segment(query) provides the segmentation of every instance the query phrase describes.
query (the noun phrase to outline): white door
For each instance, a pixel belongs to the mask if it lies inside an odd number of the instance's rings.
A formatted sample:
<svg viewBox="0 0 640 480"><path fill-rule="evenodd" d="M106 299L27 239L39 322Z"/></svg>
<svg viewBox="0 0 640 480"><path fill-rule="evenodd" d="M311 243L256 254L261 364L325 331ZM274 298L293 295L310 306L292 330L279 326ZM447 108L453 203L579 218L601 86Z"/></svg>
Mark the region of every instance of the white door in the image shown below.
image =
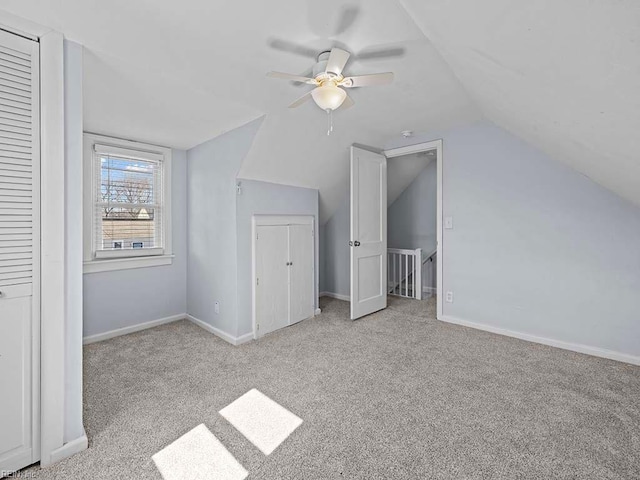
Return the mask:
<svg viewBox="0 0 640 480"><path fill-rule="evenodd" d="M289 254L290 286L290 324L312 317L314 313L314 276L313 269L314 259L313 230L311 225L289 225Z"/></svg>
<svg viewBox="0 0 640 480"><path fill-rule="evenodd" d="M256 231L256 319L257 332L260 336L289 325L289 291L288 286L289 278L288 231L287 226L257 226Z"/></svg>
<svg viewBox="0 0 640 480"><path fill-rule="evenodd" d="M39 102L38 43L0 30L0 390L0 473L22 468L39 460L38 398L39 394L39 193Z"/></svg>
<svg viewBox="0 0 640 480"><path fill-rule="evenodd" d="M350 242L351 260L351 320L356 319L379 310L386 308L386 289L387 267L386 257L387 241L387 165L385 156L352 145L351 150L351 238Z"/></svg>

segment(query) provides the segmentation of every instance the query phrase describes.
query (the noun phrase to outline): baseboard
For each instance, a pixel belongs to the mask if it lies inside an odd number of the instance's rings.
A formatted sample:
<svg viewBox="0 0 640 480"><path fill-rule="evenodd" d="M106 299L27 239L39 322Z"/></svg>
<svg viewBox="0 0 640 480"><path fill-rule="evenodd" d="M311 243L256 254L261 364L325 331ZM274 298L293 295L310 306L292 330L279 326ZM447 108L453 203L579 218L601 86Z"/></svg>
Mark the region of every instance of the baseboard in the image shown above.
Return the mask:
<svg viewBox="0 0 640 480"><path fill-rule="evenodd" d="M327 297L334 298L340 300L346 301L350 301L350 296L348 295L344 295L336 293L330 292L320 292L320 297L326 296Z"/></svg>
<svg viewBox="0 0 640 480"><path fill-rule="evenodd" d="M187 318L186 314L178 314L151 321L117 329L94 335L87 336L83 338L83 344L85 345L132 333L162 325Z"/></svg>
<svg viewBox="0 0 640 480"><path fill-rule="evenodd" d="M248 333L235 338L235 346L250 342L254 339L254 337L253 333Z"/></svg>
<svg viewBox="0 0 640 480"><path fill-rule="evenodd" d="M83 435L73 440L68 442L61 447L51 452L49 465L53 464L59 461L69 457L84 450L88 448L88 439L86 433L83 428Z"/></svg>
<svg viewBox="0 0 640 480"><path fill-rule="evenodd" d="M511 337L536 343L563 349L598 357L604 358L635 365L640 365L640 356L635 356L605 349L562 341L506 329L469 321L450 316L444 316L439 319L445 322L464 326L497 334Z"/></svg>
<svg viewBox="0 0 640 480"><path fill-rule="evenodd" d="M201 320L191 315L187 314L186 317L187 319L210 333L215 335L225 341L235 346L243 344L253 340L253 334L251 333L246 334L236 337Z"/></svg>

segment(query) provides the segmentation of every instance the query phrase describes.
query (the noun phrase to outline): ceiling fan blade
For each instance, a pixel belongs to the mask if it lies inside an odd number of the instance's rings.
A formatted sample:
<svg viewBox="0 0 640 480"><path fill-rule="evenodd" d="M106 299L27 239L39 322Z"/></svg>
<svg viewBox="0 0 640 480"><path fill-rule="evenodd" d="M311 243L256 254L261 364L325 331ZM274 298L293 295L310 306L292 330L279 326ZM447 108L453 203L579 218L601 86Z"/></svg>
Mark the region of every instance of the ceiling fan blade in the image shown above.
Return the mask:
<svg viewBox="0 0 640 480"><path fill-rule="evenodd" d="M378 59L382 58L399 57L403 57L405 53L405 48L401 47L391 47L389 48L368 48L362 51L355 55L355 59L360 60Z"/></svg>
<svg viewBox="0 0 640 480"><path fill-rule="evenodd" d="M350 108L351 107L356 103L347 95L344 100L340 108L341 110Z"/></svg>
<svg viewBox="0 0 640 480"><path fill-rule="evenodd" d="M333 73L337 75L341 75L342 71L348 60L350 56L350 54L344 50L337 48L333 48L330 53L325 71Z"/></svg>
<svg viewBox="0 0 640 480"><path fill-rule="evenodd" d="M348 77L341 82L341 86L348 88L385 85L392 83L395 75L391 72L385 72L387 73L382 73Z"/></svg>
<svg viewBox="0 0 640 480"><path fill-rule="evenodd" d="M298 99L291 104L290 104L288 108L295 108L303 104L312 98L311 94L311 90L310 92L308 92L303 96Z"/></svg>
<svg viewBox="0 0 640 480"><path fill-rule="evenodd" d="M315 79L309 77L305 77L301 76L282 72L273 71L267 73L267 76L274 78L289 80L305 83L313 84L317 83Z"/></svg>
<svg viewBox="0 0 640 480"><path fill-rule="evenodd" d="M270 38L267 43L271 48L311 58L316 59L318 54L317 50L285 40L276 38Z"/></svg>

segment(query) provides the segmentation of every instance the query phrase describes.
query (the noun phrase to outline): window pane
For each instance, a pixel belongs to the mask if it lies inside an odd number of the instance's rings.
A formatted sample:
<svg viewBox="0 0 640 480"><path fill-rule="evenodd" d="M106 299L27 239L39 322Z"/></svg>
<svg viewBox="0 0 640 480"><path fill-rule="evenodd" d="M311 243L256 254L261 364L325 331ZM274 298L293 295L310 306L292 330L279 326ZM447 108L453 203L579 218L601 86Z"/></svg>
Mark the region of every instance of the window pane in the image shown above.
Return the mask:
<svg viewBox="0 0 640 480"><path fill-rule="evenodd" d="M110 207L99 207L101 210L102 222L102 227L99 233L102 240L102 249L108 250L113 249L150 248L154 248L161 245L156 245L156 220L159 220L159 209L147 208L142 207L134 208Z"/></svg>
<svg viewBox="0 0 640 480"><path fill-rule="evenodd" d="M99 175L96 179L97 183L96 216L96 248L102 250L162 248L161 222L162 194L161 187L162 164L150 161L123 158L100 154L97 158L99 165Z"/></svg>
<svg viewBox="0 0 640 480"><path fill-rule="evenodd" d="M154 188L154 177L157 171L157 164L140 160L135 160L106 156L101 156L100 198L98 201L109 203L151 204L156 203Z"/></svg>

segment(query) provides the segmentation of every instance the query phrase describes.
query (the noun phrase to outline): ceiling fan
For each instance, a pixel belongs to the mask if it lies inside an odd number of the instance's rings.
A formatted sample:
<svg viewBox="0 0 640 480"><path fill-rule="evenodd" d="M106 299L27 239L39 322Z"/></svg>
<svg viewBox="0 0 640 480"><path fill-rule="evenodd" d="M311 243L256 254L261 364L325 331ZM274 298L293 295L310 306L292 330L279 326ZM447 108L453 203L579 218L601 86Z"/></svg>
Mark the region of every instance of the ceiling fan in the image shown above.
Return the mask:
<svg viewBox="0 0 640 480"><path fill-rule="evenodd" d="M317 106L326 111L329 116L329 124L328 135L332 131L331 118L331 113L335 110L342 107L344 109L353 106L354 102L347 94L344 88L384 85L391 83L394 76L391 72L353 76L343 76L343 70L351 54L339 48L333 48L320 54L312 71L313 78L273 71L266 75L270 77L295 81L311 85L316 87L289 105L289 108L296 108L312 98Z"/></svg>

